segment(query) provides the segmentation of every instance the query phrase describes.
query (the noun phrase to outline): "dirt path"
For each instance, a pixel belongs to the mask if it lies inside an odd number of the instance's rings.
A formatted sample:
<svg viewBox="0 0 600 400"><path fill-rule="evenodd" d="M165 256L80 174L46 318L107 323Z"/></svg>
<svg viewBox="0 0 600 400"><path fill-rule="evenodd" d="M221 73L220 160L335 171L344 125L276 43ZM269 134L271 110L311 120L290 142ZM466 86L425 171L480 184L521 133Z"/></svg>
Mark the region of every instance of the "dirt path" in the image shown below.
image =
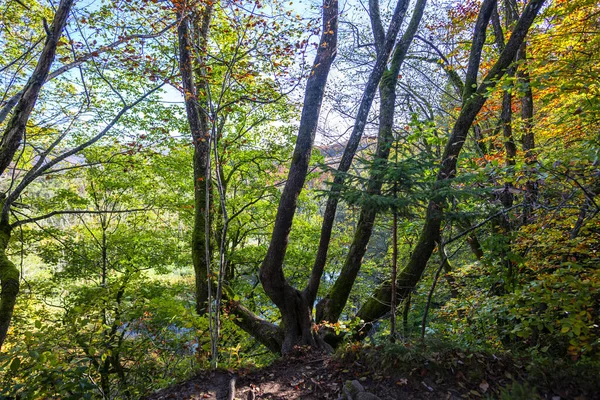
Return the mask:
<svg viewBox="0 0 600 400"><path fill-rule="evenodd" d="M368 353L362 352L349 353L340 358L314 354L306 354L279 360L267 367L252 371L247 370L203 372L191 379L147 396L145 400L182 399L186 400L207 399L225 400L242 399L301 399L305 400L322 399L339 399L347 382L355 380L368 392L377 396L382 400L467 399L490 399L505 398L557 400L573 399L579 400L600 399L600 391L596 390L599 382L589 382L584 389L574 379L552 380L549 385L539 381L526 387L527 370L522 363L512 359L477 353L466 354L459 351L450 351L443 354L431 353L418 359L409 360L400 356L392 358L391 364L385 372L380 370L385 363L380 360L368 359ZM235 386L234 397L230 388L234 382ZM370 354L378 354L376 347ZM514 383L517 389L510 389Z"/></svg>
<svg viewBox="0 0 600 400"><path fill-rule="evenodd" d="M338 399L342 393L344 383L350 380L359 380L366 390L377 395L383 399L436 399L445 398L450 399L459 398L451 392L437 393L425 383L421 387L408 384L408 380L400 380L368 372L359 364L349 368L328 357L314 357L312 358L297 358L286 360L281 360L266 368L251 372L238 371L234 374L224 371L202 373L189 380L148 396L145 400L182 399L214 399L218 400L243 399L304 399L308 400L319 399ZM230 397L232 379L235 383L235 397Z"/></svg>

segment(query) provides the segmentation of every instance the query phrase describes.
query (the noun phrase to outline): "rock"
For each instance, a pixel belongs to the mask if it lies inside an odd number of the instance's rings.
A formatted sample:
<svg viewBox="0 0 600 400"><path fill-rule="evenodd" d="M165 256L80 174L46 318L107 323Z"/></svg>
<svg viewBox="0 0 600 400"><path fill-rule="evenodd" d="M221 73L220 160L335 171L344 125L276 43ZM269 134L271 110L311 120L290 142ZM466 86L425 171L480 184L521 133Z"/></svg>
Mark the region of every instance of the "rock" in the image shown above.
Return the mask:
<svg viewBox="0 0 600 400"><path fill-rule="evenodd" d="M371 393L365 392L359 392L354 398L354 400L381 400L379 397Z"/></svg>
<svg viewBox="0 0 600 400"><path fill-rule="evenodd" d="M364 392L365 390L361 383L357 380L352 380L354 381L347 381L344 386L343 391L348 400L355 400L357 394Z"/></svg>

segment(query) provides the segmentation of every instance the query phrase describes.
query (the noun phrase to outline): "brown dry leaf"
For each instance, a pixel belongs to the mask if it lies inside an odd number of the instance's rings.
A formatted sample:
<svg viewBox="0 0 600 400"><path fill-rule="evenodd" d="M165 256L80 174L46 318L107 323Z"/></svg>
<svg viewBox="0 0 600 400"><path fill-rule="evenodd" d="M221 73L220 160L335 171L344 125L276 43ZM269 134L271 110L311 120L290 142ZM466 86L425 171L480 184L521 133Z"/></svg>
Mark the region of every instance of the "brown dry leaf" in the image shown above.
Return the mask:
<svg viewBox="0 0 600 400"><path fill-rule="evenodd" d="M485 380L480 383L479 387L482 392L482 393L486 393L489 388L489 385Z"/></svg>

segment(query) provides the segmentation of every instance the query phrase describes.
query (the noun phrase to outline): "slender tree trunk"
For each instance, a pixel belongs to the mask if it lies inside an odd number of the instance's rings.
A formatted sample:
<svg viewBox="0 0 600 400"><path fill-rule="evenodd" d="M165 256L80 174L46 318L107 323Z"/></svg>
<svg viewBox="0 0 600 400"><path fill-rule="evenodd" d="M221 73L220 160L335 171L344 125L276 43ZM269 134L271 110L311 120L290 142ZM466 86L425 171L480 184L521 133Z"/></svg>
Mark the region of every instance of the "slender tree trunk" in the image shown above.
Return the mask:
<svg viewBox="0 0 600 400"><path fill-rule="evenodd" d="M533 129L533 121L534 109L533 98L529 75L526 69L527 56L526 53L526 43L523 43L518 58L524 63L518 75L520 83L522 87L521 108L521 115L524 133L522 137L522 147L525 154L525 162L528 167L528 175L532 174L533 165L537 162L537 157L535 151L535 139ZM525 186L525 193L522 223L527 224L532 221L532 217L533 207L537 201L538 193L538 183L536 179L529 176Z"/></svg>
<svg viewBox="0 0 600 400"><path fill-rule="evenodd" d="M15 107L13 115L7 125L0 142L0 176L4 173L12 161L15 154L20 146L25 132L26 126L39 95L41 88L45 81L55 57L57 45L64 28L74 0L61 0L54 17L53 23L47 31L47 35L44 47L40 56L37 64L23 91L22 95Z"/></svg>
<svg viewBox="0 0 600 400"><path fill-rule="evenodd" d="M497 80L502 77L514 59L535 17L543 5L544 0L531 0L526 7L503 51L480 85L475 87L481 49L485 40L485 31L496 2L485 0L482 5L476 25L463 97L463 106L454 126L444 152L436 180L436 185L440 187L446 185L455 176L457 162L468 132L475 118L483 106L486 100L485 94L494 87ZM405 268L399 275L397 284L399 300L405 298L419 281L435 246L439 240L442 214L444 202L444 198L435 198L429 203L425 217L425 222L417 244ZM367 323L359 333L363 335L369 330L369 324L385 314L391 297L390 283L386 282L377 289L372 297L363 306L356 315Z"/></svg>
<svg viewBox="0 0 600 400"><path fill-rule="evenodd" d="M298 134L287 181L282 193L268 250L260 270L260 279L266 293L281 312L284 337L281 350L284 354L290 352L295 345L309 345L315 347L317 343L313 335L312 326L312 305L305 296L286 281L283 271L283 263L299 195L304 185L307 174L325 88L330 69L337 51L338 13L338 0L323 0L323 25L321 38L317 53L306 87L303 107Z"/></svg>
<svg viewBox="0 0 600 400"><path fill-rule="evenodd" d="M387 68L387 64L407 9L409 1L405 0L398 0L388 31L384 38L383 30L380 20L376 32L378 54L375 65L370 75L362 97L355 121L353 129L337 169L324 212L319 245L310 280L305 292L310 302L314 303L325 265L341 188L344 180L344 174L349 170L359 145L378 86ZM365 236L367 243L371 233L367 233L374 222L369 222L376 215L364 217L365 231L356 238L364 241ZM333 305L332 312L324 312L320 314L325 320L337 320L337 317L333 318L339 305ZM339 289L344 292L348 292L352 285L348 287L346 282L340 282ZM324 303L316 308L324 309L329 307ZM372 9L372 18L378 18L378 14L374 14ZM345 275L352 279L352 271ZM376 3L376 0L372 0L371 3ZM317 311L317 316L321 312Z"/></svg>
<svg viewBox="0 0 600 400"><path fill-rule="evenodd" d="M517 150L513 137L512 130L512 95L510 91L503 91L502 109L500 119L504 135L506 156L505 162L507 167L508 174L514 177L514 167L516 162ZM512 285L514 274L513 267L513 263L510 259L509 255L511 247L511 236L512 226L509 214L507 210L498 217L498 222L501 229L500 233L502 244L500 250L500 256L504 271L505 285L497 287L501 292L509 289ZM505 210L511 209L514 203L514 196L512 192L513 187L512 182L508 181L504 183L504 190L499 195L501 203ZM511 66L507 71L508 76L514 76L515 68Z"/></svg>
<svg viewBox="0 0 600 400"><path fill-rule="evenodd" d="M37 100L40 91L55 57L57 45L67 20L70 11L74 0L62 0L57 8L52 25L47 31L47 35L45 43L37 64L23 91L22 95L15 108L14 113L7 125L0 142L0 176L4 173L9 166L21 144L29 118ZM8 220L8 214L2 213L0 220L0 283L1 287L0 298L0 350L5 341L19 290L19 272L13 263L8 259L6 252L11 236L11 227ZM0 202L2 209L6 206L4 196Z"/></svg>
<svg viewBox="0 0 600 400"><path fill-rule="evenodd" d="M391 286L391 300L390 307L391 311L390 322L390 341L394 344L396 333L396 298L397 300L396 291L397 267L398 255L398 213L396 208L393 209L392 234L392 263ZM397 192L394 189L394 198Z"/></svg>
<svg viewBox="0 0 600 400"><path fill-rule="evenodd" d="M399 71L420 23L427 0L419 0L417 4L409 25L402 38L397 45L392 58L390 69L386 68L380 83L380 115L377 147L367 186L367 194L376 195L380 194L383 183L381 178L382 170L386 167L393 138L393 129L396 95L396 89ZM359 271L372 233L375 220L378 210L372 206L367 204L362 207L354 238L339 276L327 295L317 305L317 321L337 322L346 303ZM328 207L331 199L337 207L337 195L332 193L328 201ZM332 218L330 222L324 220L323 227L330 231L329 222L334 223ZM322 250L321 243L317 254L326 253L327 249ZM319 264L312 272L322 270ZM374 27L375 32L383 30ZM317 256L317 260L325 262Z"/></svg>
<svg viewBox="0 0 600 400"><path fill-rule="evenodd" d="M208 166L210 151L210 134L207 111L201 108L202 98L199 94L205 83L201 76L198 85L195 82L193 56L191 51L194 47L191 29L190 16L182 18L182 13L178 12L177 19L181 21L178 27L179 58L187 117L194 148L193 161L194 185L194 223L192 233L192 258L195 274L196 311L200 315L205 314L208 304L209 284L210 246L207 252L207 234L206 225L210 223L212 206L206 200L210 195L210 186ZM208 30L208 22L201 24L203 29L198 30L205 46ZM212 6L208 6L203 21L209 21L212 13Z"/></svg>

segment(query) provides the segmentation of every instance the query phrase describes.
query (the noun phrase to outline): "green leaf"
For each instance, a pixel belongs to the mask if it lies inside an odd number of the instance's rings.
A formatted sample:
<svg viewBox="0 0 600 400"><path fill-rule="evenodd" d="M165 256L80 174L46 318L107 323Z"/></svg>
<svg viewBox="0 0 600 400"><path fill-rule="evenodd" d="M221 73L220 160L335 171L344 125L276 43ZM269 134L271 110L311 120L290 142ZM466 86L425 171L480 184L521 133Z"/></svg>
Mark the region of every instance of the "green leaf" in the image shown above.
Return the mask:
<svg viewBox="0 0 600 400"><path fill-rule="evenodd" d="M10 368L11 372L16 373L18 370L21 364L21 360L19 357L15 357L11 363Z"/></svg>

